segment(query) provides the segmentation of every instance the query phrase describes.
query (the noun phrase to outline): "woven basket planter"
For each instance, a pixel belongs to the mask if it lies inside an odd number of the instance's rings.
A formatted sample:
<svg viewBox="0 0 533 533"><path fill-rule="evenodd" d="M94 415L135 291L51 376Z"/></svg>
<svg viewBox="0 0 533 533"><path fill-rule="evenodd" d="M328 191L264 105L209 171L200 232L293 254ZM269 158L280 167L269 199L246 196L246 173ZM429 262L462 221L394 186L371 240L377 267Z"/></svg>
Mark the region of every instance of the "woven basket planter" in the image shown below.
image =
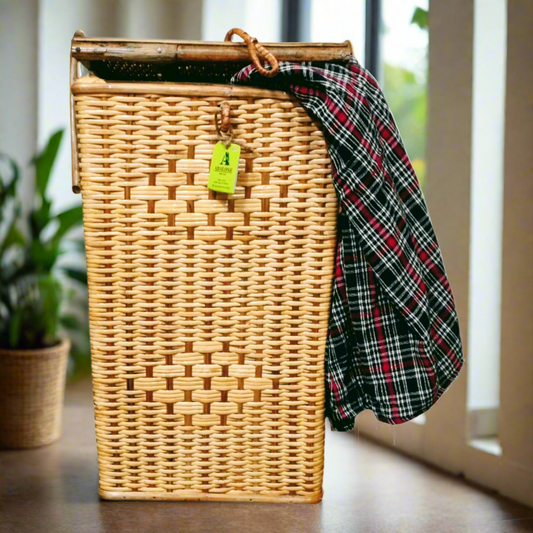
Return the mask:
<svg viewBox="0 0 533 533"><path fill-rule="evenodd" d="M210 500L285 502L318 502L322 496L324 428L324 357L335 249L337 204L330 174L330 163L322 134L295 99L284 92L213 84L177 83L111 82L73 74L72 89L74 168L74 189L82 192L88 269L92 367L101 497L109 499ZM214 117L222 101L228 102L235 141L243 146L235 194L227 196L207 190L208 167L217 138ZM87 40L77 33L72 50L87 58Z"/></svg>
<svg viewBox="0 0 533 533"><path fill-rule="evenodd" d="M55 347L36 350L0 350L0 448L7 449L33 448L54 442L60 437L67 362L70 349L70 341L66 339Z"/></svg>

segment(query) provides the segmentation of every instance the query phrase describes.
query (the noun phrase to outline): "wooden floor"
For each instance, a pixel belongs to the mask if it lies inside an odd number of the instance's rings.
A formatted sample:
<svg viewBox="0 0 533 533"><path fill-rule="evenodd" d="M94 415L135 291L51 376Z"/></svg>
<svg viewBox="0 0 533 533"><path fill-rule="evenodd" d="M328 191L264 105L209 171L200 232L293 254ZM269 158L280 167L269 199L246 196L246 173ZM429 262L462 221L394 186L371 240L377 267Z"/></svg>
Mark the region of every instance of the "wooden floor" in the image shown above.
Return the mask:
<svg viewBox="0 0 533 533"><path fill-rule="evenodd" d="M256 532L301 533L400 533L469 532L490 533L533 532L533 510L498 497L359 437L355 434L327 433L324 493L322 504L314 505L179 502L101 502L97 495L97 469L90 390L88 386L79 386L68 391L65 415L64 435L59 443L31 451L0 452L0 532L4 533L167 532L251 533Z"/></svg>

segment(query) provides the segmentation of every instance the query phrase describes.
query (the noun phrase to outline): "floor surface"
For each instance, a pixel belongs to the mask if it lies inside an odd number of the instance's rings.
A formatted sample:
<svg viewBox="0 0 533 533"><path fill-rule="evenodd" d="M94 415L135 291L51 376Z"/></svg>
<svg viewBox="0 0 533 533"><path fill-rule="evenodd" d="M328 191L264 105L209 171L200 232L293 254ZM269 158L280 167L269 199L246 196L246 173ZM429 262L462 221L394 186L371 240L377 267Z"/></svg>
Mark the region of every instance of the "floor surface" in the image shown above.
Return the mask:
<svg viewBox="0 0 533 533"><path fill-rule="evenodd" d="M190 502L112 502L100 501L97 494L97 466L90 387L78 385L67 392L63 438L58 443L30 451L0 451L0 533L57 533L136 532L291 533L448 533L500 533L533 532L533 510L467 484L461 480L440 472L362 438L355 433L332 433L328 430L326 445L326 457L323 501L316 505Z"/></svg>

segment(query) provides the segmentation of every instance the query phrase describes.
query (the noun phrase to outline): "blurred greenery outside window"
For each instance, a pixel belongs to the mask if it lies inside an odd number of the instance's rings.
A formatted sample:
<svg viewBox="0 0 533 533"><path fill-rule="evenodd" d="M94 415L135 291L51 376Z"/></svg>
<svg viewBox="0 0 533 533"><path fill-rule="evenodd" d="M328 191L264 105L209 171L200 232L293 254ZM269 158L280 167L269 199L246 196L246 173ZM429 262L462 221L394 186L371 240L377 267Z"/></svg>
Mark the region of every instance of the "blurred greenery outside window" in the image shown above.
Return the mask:
<svg viewBox="0 0 533 533"><path fill-rule="evenodd" d="M426 143L427 97L428 45L428 33L427 20L428 0L382 0L381 69L379 80L396 121L411 161L423 189L426 182Z"/></svg>
<svg viewBox="0 0 533 533"><path fill-rule="evenodd" d="M352 43L357 59L375 74L388 102L400 131L412 164L423 187L426 180L426 137L428 46L428 28L427 24L429 0L333 0L284 0L285 4L294 2L302 6L301 13L291 20L292 12L288 11L284 14L284 26L291 27L302 25L303 30L295 35L289 32L282 35L285 40L299 40L317 42L340 42L348 38ZM368 18L376 4L380 19L377 46L378 63L374 68L370 65L369 52L365 47Z"/></svg>

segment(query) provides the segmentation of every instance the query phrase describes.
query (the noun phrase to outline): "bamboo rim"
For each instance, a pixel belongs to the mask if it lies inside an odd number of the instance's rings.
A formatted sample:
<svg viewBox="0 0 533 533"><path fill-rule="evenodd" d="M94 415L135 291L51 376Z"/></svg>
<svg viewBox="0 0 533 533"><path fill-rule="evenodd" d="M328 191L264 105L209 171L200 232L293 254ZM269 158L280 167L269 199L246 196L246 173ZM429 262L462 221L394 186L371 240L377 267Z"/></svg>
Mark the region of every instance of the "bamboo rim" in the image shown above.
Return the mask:
<svg viewBox="0 0 533 533"><path fill-rule="evenodd" d="M71 56L80 61L99 61L104 60L146 62L162 64L167 63L228 61L243 62L250 61L249 49L245 42L208 42L169 40L142 40L111 38L87 38L82 31L78 30L72 39L71 50ZM353 52L353 45L347 40L341 43L272 43L260 42L280 61L346 61Z"/></svg>
<svg viewBox="0 0 533 533"><path fill-rule="evenodd" d="M191 83L155 82L107 82L99 78L89 76L80 78L71 85L71 90L73 95L84 94L140 94L175 95L191 96L200 94L205 97L216 96L227 98L232 97L255 98L271 98L289 100L295 98L283 91L250 87L215 84Z"/></svg>

